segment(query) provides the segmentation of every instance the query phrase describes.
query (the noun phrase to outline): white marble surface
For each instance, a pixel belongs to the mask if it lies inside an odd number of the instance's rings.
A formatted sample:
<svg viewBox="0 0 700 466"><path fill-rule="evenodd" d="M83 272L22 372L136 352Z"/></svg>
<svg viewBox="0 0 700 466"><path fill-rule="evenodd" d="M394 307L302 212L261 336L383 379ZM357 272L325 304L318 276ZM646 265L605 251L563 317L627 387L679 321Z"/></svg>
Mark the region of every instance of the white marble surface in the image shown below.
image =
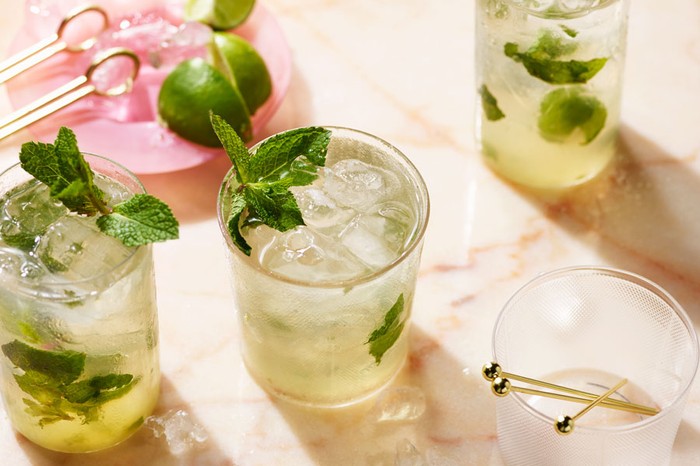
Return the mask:
<svg viewBox="0 0 700 466"><path fill-rule="evenodd" d="M539 272L574 264L604 264L640 273L668 289L685 307L692 319L700 323L700 22L699 0L632 1L623 111L622 149L615 172L556 201L511 186L486 169L478 157L472 135L474 106L473 57L473 1L371 0L264 0L267 7L278 17L293 51L294 71L290 92L279 113L268 126L267 133L310 124L351 126L377 135L401 148L424 173L432 198L432 211L415 302L409 363L384 397L396 395L395 388L412 387L411 394L424 396L425 410L417 419L398 422L374 422L382 396L351 409L328 411L303 410L271 399L248 377L238 355L238 337L220 234L215 218L215 195L229 162L223 157L189 171L143 177L148 190L170 202L183 224L180 240L155 246L159 301L163 385L158 414L182 408L209 436L205 442L177 456L147 428L112 450L90 455L63 455L40 449L13 432L5 414L0 410L0 464L9 465L393 465L396 453L410 441L431 465L501 465L495 437L494 400L478 371L490 357L490 334L497 313L511 293ZM700 384L695 383L673 451L672 465L700 464ZM0 53L6 50L21 21L21 8L17 0L1 0ZM0 143L0 163L4 168L14 161L27 132ZM0 89L0 115L9 111L4 89Z"/></svg>

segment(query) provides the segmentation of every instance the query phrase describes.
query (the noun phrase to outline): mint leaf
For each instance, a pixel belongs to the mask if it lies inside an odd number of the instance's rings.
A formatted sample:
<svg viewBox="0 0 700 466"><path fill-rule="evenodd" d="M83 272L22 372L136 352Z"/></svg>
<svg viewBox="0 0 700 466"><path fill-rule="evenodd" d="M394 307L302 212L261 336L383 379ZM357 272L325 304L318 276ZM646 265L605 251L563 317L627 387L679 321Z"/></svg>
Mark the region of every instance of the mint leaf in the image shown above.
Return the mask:
<svg viewBox="0 0 700 466"><path fill-rule="evenodd" d="M505 55L517 62L522 63L529 74L551 84L561 84L586 83L596 75L606 64L608 58L595 58L587 61L571 60L565 61L556 59L573 52L576 48L576 43L565 43L562 38L555 35L550 31L546 30L538 39L536 43L525 52L519 52L519 46L511 42L505 44L504 49Z"/></svg>
<svg viewBox="0 0 700 466"><path fill-rule="evenodd" d="M293 162L302 157L312 163L304 166L308 168L313 167L315 173L315 166L324 166L327 148L330 138L330 132L322 128L312 127L297 129L273 136L260 145L258 149L251 159L250 168L251 181L265 181L270 182L283 180L289 177L294 169L292 166Z"/></svg>
<svg viewBox="0 0 700 466"><path fill-rule="evenodd" d="M2 346L2 351L15 366L21 370L23 374L12 374L15 380L21 390L32 397L22 399L26 406L25 411L31 415L39 418L38 425L43 426L62 420L70 420L81 418L84 424L99 418L101 406L108 401L116 399L128 393L138 380L130 374L111 374L94 376L88 379L78 380L84 371L86 354L73 351L50 351L37 349L19 341L15 340Z"/></svg>
<svg viewBox="0 0 700 466"><path fill-rule="evenodd" d="M578 35L578 32L575 30L565 25L561 24L560 27L564 33L568 35L569 37L574 38Z"/></svg>
<svg viewBox="0 0 700 466"><path fill-rule="evenodd" d="M169 207L162 201L148 194L137 194L126 201L115 205L111 214L99 217L96 222L101 231L120 240L127 246L137 246L154 242L178 238L178 223Z"/></svg>
<svg viewBox="0 0 700 466"><path fill-rule="evenodd" d="M497 100L489 90L484 83L479 90L481 97L482 108L486 117L490 121L496 121L501 119L505 117L505 115L499 107L497 101Z"/></svg>
<svg viewBox="0 0 700 466"><path fill-rule="evenodd" d="M293 195L285 186L278 184L249 185L243 192L244 198L250 210L264 223L275 229L283 232L293 228L298 225L304 225L300 210Z"/></svg>
<svg viewBox="0 0 700 466"><path fill-rule="evenodd" d="M59 200L69 209L80 214L91 215L106 211L102 192L94 184L94 174L84 159L82 154L78 148L75 135L69 128L61 127L53 145L49 144L31 142L23 144L20 153L20 160L22 168L37 179L49 187L51 196Z"/></svg>
<svg viewBox="0 0 700 466"><path fill-rule="evenodd" d="M251 248L242 235L240 231L240 226L241 216L246 207L246 201L242 194L237 193L232 197L230 206L231 210L229 214L229 218L227 224L228 230L235 244L241 251L247 255L251 254Z"/></svg>
<svg viewBox="0 0 700 466"><path fill-rule="evenodd" d="M402 332L405 325L405 320L400 322L400 318L404 310L404 297L402 292L398 298L394 305L388 311L385 316L383 324L372 332L366 344L370 344L369 352L375 359L376 364L379 365L383 356L393 345L398 339Z"/></svg>
<svg viewBox="0 0 700 466"><path fill-rule="evenodd" d="M243 141L235 131L228 131L231 127L224 119L210 111L210 121L215 132L236 170L236 178L239 183L253 181L248 174L249 159L250 157L248 150Z"/></svg>
<svg viewBox="0 0 700 466"><path fill-rule="evenodd" d="M92 216L101 214L96 223L102 232L120 239L127 246L136 246L158 241L178 238L178 223L167 205L153 196L142 194L136 194L130 199L111 208L106 203L103 192L94 183L94 174L79 149L75 135L70 129L61 126L54 144L31 142L23 144L20 153L20 161L23 169L50 188L50 196L62 202L70 210L80 215ZM14 242L23 247L30 246L29 237L18 237ZM61 263L55 263L56 269L60 270Z"/></svg>
<svg viewBox="0 0 700 466"><path fill-rule="evenodd" d="M72 403L77 403L81 404L96 400L104 396L105 392L109 392L123 387L131 383L134 378L131 374L111 374L104 376L96 376L89 379L73 383L63 388L63 394L66 400Z"/></svg>
<svg viewBox="0 0 700 466"><path fill-rule="evenodd" d="M589 143L595 139L605 125L607 115L607 111L603 103L595 97L587 93L580 87L566 87L568 88L557 89L545 95L540 106L540 115L538 121L538 127L543 138L555 142L564 142L573 132L576 128L580 128L584 135L584 145Z"/></svg>
<svg viewBox="0 0 700 466"><path fill-rule="evenodd" d="M69 350L63 351L49 351L37 349L16 340L1 346L2 352L17 367L28 373L32 372L37 373L52 379L60 383L69 383L77 379L83 371L85 362L85 354Z"/></svg>
<svg viewBox="0 0 700 466"><path fill-rule="evenodd" d="M251 249L241 232L242 227L263 223L280 231L286 231L304 223L296 200L289 190L290 186L303 186L311 183L318 177L317 168L324 165L331 131L316 127L301 128L273 136L261 144L252 156L243 151L244 146L238 135L228 123L216 115L210 114L212 125L233 164L239 185L228 201L228 211L227 228L235 245L246 255L251 255Z"/></svg>

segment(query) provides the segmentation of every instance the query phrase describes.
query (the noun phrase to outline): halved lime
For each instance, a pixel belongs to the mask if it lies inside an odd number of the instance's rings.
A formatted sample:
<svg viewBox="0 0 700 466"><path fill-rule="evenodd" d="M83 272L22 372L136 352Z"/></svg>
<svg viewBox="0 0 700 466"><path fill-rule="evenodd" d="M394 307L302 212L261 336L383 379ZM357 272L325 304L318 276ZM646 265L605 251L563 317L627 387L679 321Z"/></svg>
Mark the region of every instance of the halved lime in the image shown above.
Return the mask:
<svg viewBox="0 0 700 466"><path fill-rule="evenodd" d="M267 100L271 93L272 85L271 78L264 61L252 45L242 38L231 33L219 32L215 34L210 49L212 64L223 73L229 77L245 101L250 115L254 114L259 107Z"/></svg>
<svg viewBox="0 0 700 466"><path fill-rule="evenodd" d="M174 132L185 139L210 147L220 147L221 144L212 128L209 117L210 110L223 118L233 127L243 140L249 140L252 136L251 122L246 105L238 90L230 82L228 78L201 58L194 58L180 63L168 76L163 83L158 98L158 110L161 120Z"/></svg>

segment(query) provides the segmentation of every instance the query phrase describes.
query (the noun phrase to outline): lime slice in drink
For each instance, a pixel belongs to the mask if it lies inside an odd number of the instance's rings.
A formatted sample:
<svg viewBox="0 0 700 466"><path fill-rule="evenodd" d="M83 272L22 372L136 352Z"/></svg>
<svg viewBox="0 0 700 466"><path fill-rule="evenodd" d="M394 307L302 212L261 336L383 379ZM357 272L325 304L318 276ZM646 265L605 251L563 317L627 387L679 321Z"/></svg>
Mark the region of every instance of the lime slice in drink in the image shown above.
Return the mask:
<svg viewBox="0 0 700 466"><path fill-rule="evenodd" d="M264 61L250 43L238 36L230 33L215 33L210 50L212 64L221 72L228 76L233 84L239 91L247 106L249 114L253 115L258 108L267 100L271 93L272 84L270 75Z"/></svg>
<svg viewBox="0 0 700 466"><path fill-rule="evenodd" d="M198 21L209 25L216 30L224 30L231 29L242 23L248 16L253 8L255 0L188 0L184 9L184 19L188 21Z"/></svg>
<svg viewBox="0 0 700 466"><path fill-rule="evenodd" d="M212 128L209 117L210 110L224 118L244 140L249 140L252 136L251 122L246 105L237 88L233 86L227 77L201 58L195 58L180 63L167 77L163 83L158 99L158 112L161 119L172 131L187 140L210 147L220 147L221 144Z"/></svg>

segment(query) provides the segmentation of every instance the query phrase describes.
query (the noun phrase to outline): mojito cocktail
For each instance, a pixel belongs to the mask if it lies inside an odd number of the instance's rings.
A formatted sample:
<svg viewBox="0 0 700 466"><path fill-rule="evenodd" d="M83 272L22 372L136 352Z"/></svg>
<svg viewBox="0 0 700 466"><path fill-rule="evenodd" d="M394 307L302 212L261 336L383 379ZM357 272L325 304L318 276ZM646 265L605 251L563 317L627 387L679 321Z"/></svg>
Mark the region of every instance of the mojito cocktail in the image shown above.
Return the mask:
<svg viewBox="0 0 700 466"><path fill-rule="evenodd" d="M614 156L619 125L622 77L624 65L628 0L594 0L582 1L548 0L540 3L523 0L477 0L476 12L477 114L477 136L483 156L488 165L504 177L520 184L536 188L555 189L577 185L595 177L608 165Z"/></svg>
<svg viewBox="0 0 700 466"><path fill-rule="evenodd" d="M246 221L235 217L236 196L243 188L234 168L225 178L219 198L219 220L228 245L234 294L240 323L243 358L249 371L264 388L275 395L305 404L321 406L337 406L351 403L371 395L387 384L402 366L407 355L409 320L429 206L426 187L415 167L393 146L368 134L344 128L317 128L329 137L324 167L313 168L304 155L285 168L295 180L314 172L314 181L290 188L304 223L283 232L260 223L257 217L261 209L253 196ZM245 253L236 235L238 225L251 250ZM258 157L266 140L251 150L251 161ZM272 138L284 138L289 132ZM260 183L249 183L251 189Z"/></svg>
<svg viewBox="0 0 700 466"><path fill-rule="evenodd" d="M49 187L30 176L18 164L0 175L0 369L2 373L0 389L6 410L14 428L35 443L49 449L67 452L86 452L107 448L125 439L135 432L155 406L159 391L158 335L154 276L151 246L126 247L120 240L99 231L95 216L77 215L49 195ZM110 206L144 191L137 179L123 168L103 158L84 155L95 173L94 182Z"/></svg>

